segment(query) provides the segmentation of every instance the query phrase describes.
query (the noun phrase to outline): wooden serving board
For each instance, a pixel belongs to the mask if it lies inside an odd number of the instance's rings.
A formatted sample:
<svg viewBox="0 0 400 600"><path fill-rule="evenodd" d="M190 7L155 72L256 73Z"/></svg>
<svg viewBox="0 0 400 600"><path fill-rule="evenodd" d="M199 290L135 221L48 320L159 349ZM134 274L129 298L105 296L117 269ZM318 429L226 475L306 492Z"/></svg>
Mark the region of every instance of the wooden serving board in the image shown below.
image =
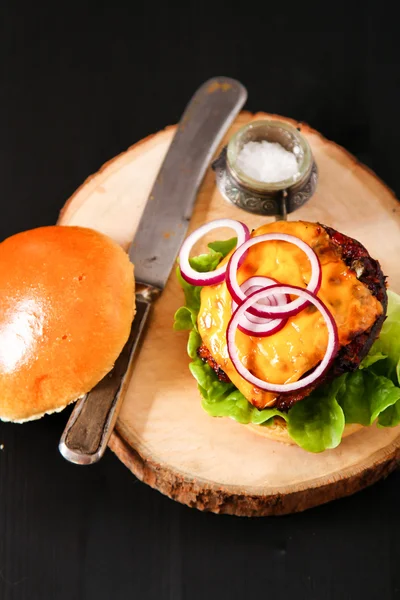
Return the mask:
<svg viewBox="0 0 400 600"><path fill-rule="evenodd" d="M387 429L365 428L343 440L339 448L316 455L308 453L299 448L263 438L246 427L226 418L212 418L203 411L195 382L189 372L186 351L187 333L172 331L173 315L182 302L183 296L173 273L163 294L154 307L154 312L110 446L127 467L141 480L177 501L202 510L246 516L274 515L300 511L355 492L374 482L394 469L400 456L400 428ZM319 170L319 181L316 194L308 203L289 218L319 221L360 240L381 263L393 290L400 292L400 205L390 190L370 171L342 148L329 141L306 125L296 123L310 142ZM98 173L88 179L67 203L60 216L59 224L88 226L108 234L127 249L130 244L155 177L173 137L175 128L171 127L143 140L105 165ZM190 226L192 230L207 221L222 217L245 220L251 228L271 220L249 215L224 201L215 186L214 175L210 167L202 186ZM241 126L252 119L272 117L263 113L254 115L243 112L237 119L223 143Z"/></svg>

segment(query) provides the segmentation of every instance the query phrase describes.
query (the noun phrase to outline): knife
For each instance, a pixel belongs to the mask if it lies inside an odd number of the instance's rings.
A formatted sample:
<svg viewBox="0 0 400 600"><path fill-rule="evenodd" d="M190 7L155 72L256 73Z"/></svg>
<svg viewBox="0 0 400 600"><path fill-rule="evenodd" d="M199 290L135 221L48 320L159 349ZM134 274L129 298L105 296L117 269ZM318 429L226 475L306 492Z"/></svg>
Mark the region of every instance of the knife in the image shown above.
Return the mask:
<svg viewBox="0 0 400 600"><path fill-rule="evenodd" d="M92 390L78 401L68 421L59 444L59 451L65 459L76 464L91 464L97 462L104 453L117 418L130 379L135 356L138 351L153 304L164 288L175 262L180 247L185 237L196 199L197 194L207 168L222 138L247 99L247 92L241 83L231 78L217 77L206 81L193 96L182 117L148 199L129 253L130 258L135 266L136 294L136 313L128 340L113 368ZM164 235L165 231L169 232L169 236Z"/></svg>

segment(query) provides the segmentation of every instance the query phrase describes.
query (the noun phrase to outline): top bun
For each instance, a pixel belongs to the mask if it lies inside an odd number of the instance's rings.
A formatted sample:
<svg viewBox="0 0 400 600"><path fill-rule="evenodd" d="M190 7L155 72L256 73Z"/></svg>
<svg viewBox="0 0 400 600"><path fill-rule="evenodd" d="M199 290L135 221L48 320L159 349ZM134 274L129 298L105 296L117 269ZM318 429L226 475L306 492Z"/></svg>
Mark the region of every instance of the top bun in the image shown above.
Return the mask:
<svg viewBox="0 0 400 600"><path fill-rule="evenodd" d="M123 249L106 236L90 229L78 227L50 226L19 233L3 241L0 248L0 420L21 422L41 418L44 414L60 410L92 389L111 369L128 338L135 309L133 266Z"/></svg>

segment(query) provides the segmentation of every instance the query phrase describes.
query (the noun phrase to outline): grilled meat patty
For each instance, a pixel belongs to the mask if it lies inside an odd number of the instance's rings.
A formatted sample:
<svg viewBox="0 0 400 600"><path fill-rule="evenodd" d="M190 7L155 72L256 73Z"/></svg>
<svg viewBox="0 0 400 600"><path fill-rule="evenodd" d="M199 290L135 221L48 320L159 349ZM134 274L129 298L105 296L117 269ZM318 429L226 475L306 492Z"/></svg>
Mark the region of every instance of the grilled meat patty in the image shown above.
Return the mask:
<svg viewBox="0 0 400 600"><path fill-rule="evenodd" d="M327 226L319 224L328 234L333 245L345 264L355 272L359 281L364 284L382 305L383 311L376 319L374 323L367 331L359 332L354 332L352 339L347 345L341 347L328 372L322 377L305 388L292 392L279 394L274 405L282 411L287 411L297 402L308 396L312 391L324 383L346 372L356 370L363 359L368 353L373 343L379 334L386 316L387 300L385 277L378 262L371 257L365 247L359 242ZM218 364L206 346L202 343L197 352L199 357L209 365L216 373L220 381L229 382L229 377Z"/></svg>

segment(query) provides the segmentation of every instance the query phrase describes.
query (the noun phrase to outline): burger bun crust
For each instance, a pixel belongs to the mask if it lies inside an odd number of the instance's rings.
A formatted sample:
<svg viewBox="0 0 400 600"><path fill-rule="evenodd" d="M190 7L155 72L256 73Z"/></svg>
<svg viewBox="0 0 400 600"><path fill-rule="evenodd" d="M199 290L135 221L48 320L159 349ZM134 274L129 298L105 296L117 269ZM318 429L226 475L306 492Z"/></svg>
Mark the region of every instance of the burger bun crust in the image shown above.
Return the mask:
<svg viewBox="0 0 400 600"><path fill-rule="evenodd" d="M246 425L252 432L265 438L280 442L288 445L297 446L297 444L289 435L285 420L278 417L279 418L274 418L273 424L266 426L252 424ZM342 436L342 439L355 433L363 428L363 426L359 424L349 424L345 426Z"/></svg>
<svg viewBox="0 0 400 600"><path fill-rule="evenodd" d="M128 338L135 311L135 287L133 266L124 250L107 236L91 229L72 226L49 226L22 232L4 240L0 245L0 299L2 309L0 313L0 419L4 421L25 422L61 410L91 390L112 368Z"/></svg>

